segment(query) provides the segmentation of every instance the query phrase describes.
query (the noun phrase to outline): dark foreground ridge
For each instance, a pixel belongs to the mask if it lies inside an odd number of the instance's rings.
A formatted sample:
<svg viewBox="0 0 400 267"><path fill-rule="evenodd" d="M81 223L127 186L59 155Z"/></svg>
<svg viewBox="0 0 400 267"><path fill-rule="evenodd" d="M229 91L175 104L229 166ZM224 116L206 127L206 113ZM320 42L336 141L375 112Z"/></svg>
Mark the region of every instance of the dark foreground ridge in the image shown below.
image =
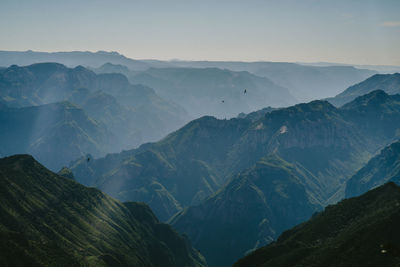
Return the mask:
<svg viewBox="0 0 400 267"><path fill-rule="evenodd" d="M400 266L400 230L398 226L400 222L400 187L390 182L359 197L344 200L337 204L326 208L324 212L314 215L309 221L283 233L276 242L260 249L240 260L234 265L235 267L254 266L272 266L276 267L289 266L390 266Z"/></svg>
<svg viewBox="0 0 400 267"><path fill-rule="evenodd" d="M133 202L122 203L115 200L96 189L83 186L68 178L63 177L49 171L28 155L17 155L0 159L0 266L206 266L204 259L190 244L186 239L178 234L169 226L158 221L147 205Z"/></svg>

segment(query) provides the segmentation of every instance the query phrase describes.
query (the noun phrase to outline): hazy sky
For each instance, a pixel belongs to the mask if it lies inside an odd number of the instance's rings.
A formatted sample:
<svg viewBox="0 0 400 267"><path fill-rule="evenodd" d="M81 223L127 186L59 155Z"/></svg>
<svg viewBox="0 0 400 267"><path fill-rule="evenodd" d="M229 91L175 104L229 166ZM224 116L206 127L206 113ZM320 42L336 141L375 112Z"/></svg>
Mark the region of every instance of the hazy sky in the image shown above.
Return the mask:
<svg viewBox="0 0 400 267"><path fill-rule="evenodd" d="M132 58L216 60L275 61L296 61L311 62L324 61L357 64L385 64L400 65L400 0L300 0L294 1L276 0L244 0L240 1L208 0L193 1L189 0L131 1L38 0L23 1L15 0L0 0L0 50L70 51L75 50L95 51L99 50L116 51Z"/></svg>

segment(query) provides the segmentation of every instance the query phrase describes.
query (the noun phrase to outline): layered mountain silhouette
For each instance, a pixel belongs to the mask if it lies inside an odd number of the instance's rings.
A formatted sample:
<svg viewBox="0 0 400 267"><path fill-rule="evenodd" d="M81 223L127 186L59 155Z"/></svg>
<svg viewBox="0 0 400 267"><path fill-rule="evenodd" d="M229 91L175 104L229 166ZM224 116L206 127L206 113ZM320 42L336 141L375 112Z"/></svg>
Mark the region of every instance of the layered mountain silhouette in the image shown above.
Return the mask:
<svg viewBox="0 0 400 267"><path fill-rule="evenodd" d="M52 53L28 51L23 52L9 51L0 51L0 61L2 66L5 67L15 64L22 65L28 65L40 62L58 62L66 65L70 67L75 67L79 65L95 68L100 68L99 71L106 72L118 72L128 76L127 68L129 69L129 73L141 71L145 71L150 68L214 68L225 69L236 72L240 72L245 71L263 78L268 78L276 84L289 89L290 93L297 99L302 102L322 98L331 97L341 92L345 88L362 81L378 72L374 71L346 66L335 65L331 66L314 66L294 63L276 62L235 62L213 61L184 61L136 60L128 58L116 52L111 52L99 51L95 53L79 51L67 52L58 52ZM247 112L246 109L238 112ZM267 102L264 106L268 106Z"/></svg>
<svg viewBox="0 0 400 267"><path fill-rule="evenodd" d="M157 140L173 130L183 125L188 119L185 111L177 105L158 96L151 88L141 85L131 85L125 76L115 73L98 75L91 71L80 66L72 69L57 63L42 63L23 67L14 65L0 71L0 99L3 107L18 107L39 106L62 101L68 101L82 108L89 117L86 119L97 125L101 131L109 131L108 137L99 137L99 133L86 131L85 127L74 130L86 133L80 137L80 142L72 142L73 146L81 147L77 154L72 147L67 153L62 153L41 134L48 135L52 133L45 130L58 125L62 119L52 120L56 115L52 114L50 109L44 106L40 108L33 108L32 121L26 120L29 126L25 131L17 133L18 127L24 127L23 122L25 118L22 114L17 121L9 120L10 128L6 127L2 130L11 136L16 135L24 136L26 142L35 142L40 137L39 145L46 146L46 149L40 149L36 144L37 150L25 150L17 149L18 143L14 149L0 149L3 156L15 153L32 153L43 163L50 168L59 167L68 164L70 160L89 153L96 157L103 155L107 152L115 152L135 147L144 142ZM38 153L42 153L54 156L55 163L44 160ZM64 118L69 121L73 121L77 119L73 115ZM56 138L60 138L61 145L67 141L62 138L62 133ZM96 148L90 146L96 142ZM24 147L28 148L32 144L28 144ZM35 119L38 115L41 119ZM74 155L68 156L68 152ZM33 139L30 135L35 135ZM44 123L43 127L40 123Z"/></svg>
<svg viewBox="0 0 400 267"><path fill-rule="evenodd" d="M397 100L399 95L390 96L382 91L375 91L367 95L360 97L339 110L325 101L317 101L267 113L263 119L253 124L253 131L246 131L245 142L234 144L238 154L243 157L231 165L231 169L262 155L271 155L260 161L269 166L275 166L276 171L264 172L262 176L256 172L258 164L248 170L242 171L212 196L197 206L189 207L173 217L170 222L180 231L189 235L196 246L203 252L211 266L228 266L247 252L278 237L282 231L311 216L315 210L344 198L346 182L373 154L378 149L391 142L398 135L400 106ZM267 186L261 186L251 181L259 177ZM222 229L228 225L233 229L228 236ZM258 144L249 152L251 140L258 140ZM252 225L251 230L243 231L244 225ZM221 249L217 253L213 244L217 243ZM244 192L253 192L253 197L245 196ZM384 128L377 132L375 126ZM269 135L267 129L274 129ZM298 187L297 191L288 189ZM259 142L265 137L265 143ZM275 160L278 154L280 161ZM246 179L242 178L244 171ZM232 150L229 155L234 156ZM294 205L301 205L296 209ZM234 218L230 221L225 218ZM388 109L380 107L392 107Z"/></svg>
<svg viewBox="0 0 400 267"><path fill-rule="evenodd" d="M52 173L28 155L17 155L0 159L0 265L5 266L187 266L206 266L204 259L190 244L186 238L176 233L170 226L160 223L150 210L145 204L132 202L124 203L115 200L96 189L85 187L70 179Z"/></svg>
<svg viewBox="0 0 400 267"><path fill-rule="evenodd" d="M2 246L5 250L2 258L15 264L52 265L55 261L65 265L201 266L206 264L198 251L193 249L186 239L158 221L167 221L181 233L186 235L207 259L210 266L229 266L242 257L273 241L286 230L306 220L315 213L347 196L359 195L388 181L397 181L397 147L400 129L400 96L387 94L397 92L396 75L376 75L355 86L340 105L319 100L287 107L297 101L288 89L277 84L292 84L299 93L307 84L315 85L340 76L343 83L371 74L349 67L347 77L340 66L323 69L292 64L284 74L285 65L261 63L153 61L135 62L121 56L101 52L94 56L91 70L80 66L71 69L59 63L41 63L24 67L14 66L0 69L0 123L0 156L18 153L30 153L52 170L60 170L57 175L48 171L28 156L7 157L0 175L7 174L3 195L14 194L6 204L0 206L7 218ZM16 195L29 197L15 197L14 190L29 190L7 179L16 175L36 178L25 184L35 192ZM121 201L141 201L149 205L155 215L143 204L118 202L95 190L79 186L77 182L99 189ZM190 116L198 116L210 113L221 118L234 117L228 120L207 116L191 121L175 132L170 132L184 124ZM23 217L21 231L17 232L10 222L19 221ZM109 57L121 59L104 65L98 63ZM146 141L157 141L168 132L172 133L159 141L132 148ZM97 192L96 198L86 192L84 198L77 197L86 190ZM312 82L300 80L308 75L316 78ZM326 87L331 90L340 83L329 82ZM49 176L57 178L56 187L52 187ZM84 58L93 54L77 52ZM43 216L32 221L37 212ZM283 262L293 262L290 255ZM43 213L35 207L47 208ZM67 168L61 168L73 159ZM309 263L306 252L304 262ZM44 54L50 58L56 54ZM290 71L302 73L297 76ZM70 192L74 197L66 197Z"/></svg>
<svg viewBox="0 0 400 267"><path fill-rule="evenodd" d="M35 63L54 62L58 62L71 67L75 67L80 65L84 66L99 67L106 63L121 64L126 66L133 70L146 70L149 66L147 63L140 61L128 58L116 52L111 52L101 51L95 52L82 51L60 52L38 52L28 50L30 51L0 51L0 58L1 66L6 67L14 64L21 65L30 65Z"/></svg>
<svg viewBox="0 0 400 267"><path fill-rule="evenodd" d="M369 161L368 164L361 169L353 176L349 180L346 185L346 197L351 197L358 196L364 193L385 183L390 182L400 183L400 142L398 141L393 143L389 146L385 148L376 156Z"/></svg>
<svg viewBox="0 0 400 267"><path fill-rule="evenodd" d="M297 103L297 100L291 95L287 89L274 83L270 80L266 78L256 76L247 72L234 72L226 69L210 68L151 68L145 71L132 74L129 78L131 82L144 84L154 88L159 95L167 99L175 101L186 109L193 117L197 117L205 115L212 115L222 118L235 116L241 112L248 112L257 110L267 106L272 106L276 107L287 106Z"/></svg>
<svg viewBox="0 0 400 267"><path fill-rule="evenodd" d="M68 102L60 102L56 103L29 107L18 108L0 107L0 123L2 127L0 129L0 156L22 153L29 153L33 155L48 167L54 170L59 170L62 166L83 155L90 154L100 156L113 149L111 141L116 139L110 131L100 123L92 119L80 108Z"/></svg>
<svg viewBox="0 0 400 267"><path fill-rule="evenodd" d="M336 106L341 106L351 101L357 97L371 92L375 90L382 90L389 94L400 94L400 73L395 73L393 74L377 74L355 85L351 86L341 93L331 98L326 99Z"/></svg>
<svg viewBox="0 0 400 267"><path fill-rule="evenodd" d="M168 184L170 180L162 177L182 177L182 182L186 183L187 172L195 165L204 170L189 176L194 180L189 183L196 186L201 181L201 190L187 192L191 197L185 197L179 200L184 202L183 206L192 204L197 193L207 196L219 185L225 182L233 175L240 171L253 165L262 157L271 153L278 153L286 160L290 162L297 162L306 168L318 178L326 193L325 199L335 192L340 184L339 180L349 176L365 162L378 148L391 142L394 136L387 136L376 141L368 129L362 130L358 123L365 125L363 121L352 119L347 115L351 113L355 114L359 107L355 105L346 109L338 109L324 101L315 101L307 104L303 104L266 113L261 119L255 121L250 118L224 120L220 120L210 117L204 117L193 121L159 142L144 145L138 149L129 151L92 162L90 166L83 161L74 165L77 177L81 176L84 184L100 186L109 180L113 181L110 175L117 175L122 184L113 183L112 195L121 193L117 186L124 188L124 196L127 196L128 189L125 185L134 181L139 177L145 177L138 179L145 181L162 179L162 184ZM165 172L158 168L158 173L146 174L147 166L154 165L164 166ZM181 191L174 182L166 187L168 191L172 191L175 198L179 196ZM381 123L392 124L384 118L397 113L382 111ZM127 170L128 166L136 169L131 174L131 170ZM315 158L319 158L319 165L315 165ZM388 96L388 100L396 97ZM198 174L201 178L195 178ZM137 186L131 186L137 190ZM149 175L154 178L148 179ZM175 174L182 171L180 175Z"/></svg>
<svg viewBox="0 0 400 267"><path fill-rule="evenodd" d="M88 164L83 157L74 163L71 168L77 180L91 186L95 186L119 199L126 200L145 201L162 220L166 220L176 212L182 210L169 221L180 231L188 234L195 246L199 248L209 261L210 266L227 266L249 251L278 237L282 231L306 219L323 206L344 198L346 181L371 158L373 154L396 139L400 123L393 119L400 116L398 96L391 96L381 91L375 91L339 109L325 101L317 101L266 112L255 121L253 117L219 120L212 117L205 117L195 120L158 142L144 145L137 149L109 155ZM255 226L244 235L242 231L221 231L228 223L231 230L250 224ZM377 128L367 123L369 118L386 130L377 138ZM296 204L302 212L284 212L287 205L297 211ZM216 250L213 244L219 244L220 250Z"/></svg>
<svg viewBox="0 0 400 267"><path fill-rule="evenodd" d="M314 66L283 62L232 62L210 61L174 61L175 66L186 67L207 68L214 67L222 69L228 69L234 71L247 71L253 74L261 77L265 77L271 80L275 83L289 89L290 93L297 99L302 102L326 97L337 94L346 88L367 78L377 73L371 70L357 68L350 66L342 66L338 65L332 66Z"/></svg>
<svg viewBox="0 0 400 267"><path fill-rule="evenodd" d="M400 233L398 226L400 222L400 188L393 183L388 183L359 197L344 200L334 206L329 206L322 212L313 216L310 220L283 233L277 241L252 253L236 263L234 267L247 266L272 266L276 267L285 266L383 266L398 266L400 262Z"/></svg>

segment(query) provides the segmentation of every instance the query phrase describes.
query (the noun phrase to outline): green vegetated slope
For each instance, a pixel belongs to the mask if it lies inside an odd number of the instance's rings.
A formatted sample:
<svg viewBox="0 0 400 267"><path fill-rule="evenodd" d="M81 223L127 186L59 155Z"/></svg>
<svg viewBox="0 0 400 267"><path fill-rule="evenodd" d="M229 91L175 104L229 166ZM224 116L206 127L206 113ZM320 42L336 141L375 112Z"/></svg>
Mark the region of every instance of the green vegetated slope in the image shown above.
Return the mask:
<svg viewBox="0 0 400 267"><path fill-rule="evenodd" d="M186 238L176 233L170 226L160 223L150 210L145 204L132 202L124 203L115 200L96 189L83 186L72 180L52 173L28 155L18 155L0 159L0 266L206 266L204 259L190 244Z"/></svg>
<svg viewBox="0 0 400 267"><path fill-rule="evenodd" d="M393 183L388 183L382 186L364 194L359 197L344 200L334 206L329 206L322 212L313 216L310 220L283 233L276 241L265 247L259 249L237 262L234 266L272 266L276 267L283 266L379 266L400 266L400 232L398 226L400 222L400 188Z"/></svg>
<svg viewBox="0 0 400 267"><path fill-rule="evenodd" d="M334 97L327 99L328 101L337 106L341 106L351 101L357 97L371 92L377 90L382 90L389 94L400 94L400 73L395 73L393 74L377 74L359 83L349 87L344 91Z"/></svg>
<svg viewBox="0 0 400 267"><path fill-rule="evenodd" d="M162 220L166 220L180 210L182 206L196 204L217 190L222 181L222 174L227 171L225 163L228 154L235 141L239 138L249 125L249 121L236 119L228 120L218 120L212 117L204 117L188 124L157 143L143 145L139 149L116 154L112 154L100 159L88 162L83 158L74 163L71 167L78 181L91 186L95 186L119 199L125 200L134 200L146 201L155 212Z"/></svg>

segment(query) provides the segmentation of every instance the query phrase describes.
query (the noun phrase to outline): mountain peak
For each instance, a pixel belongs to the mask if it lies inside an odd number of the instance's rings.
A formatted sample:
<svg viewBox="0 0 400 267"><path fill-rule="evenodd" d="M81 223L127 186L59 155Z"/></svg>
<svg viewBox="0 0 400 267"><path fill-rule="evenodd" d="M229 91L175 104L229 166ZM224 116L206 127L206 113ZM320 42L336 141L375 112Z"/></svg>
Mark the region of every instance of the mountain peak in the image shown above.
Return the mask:
<svg viewBox="0 0 400 267"><path fill-rule="evenodd" d="M376 74L363 81L348 88L344 91L336 96L328 99L332 103L337 106L341 106L345 104L350 102L356 98L360 96L368 94L371 92L379 90L383 91L391 95L400 93L400 73L395 73L393 74Z"/></svg>
<svg viewBox="0 0 400 267"><path fill-rule="evenodd" d="M5 162L9 163L14 162L34 162L38 163L31 155L27 154L16 154L8 157L0 158L0 162Z"/></svg>
<svg viewBox="0 0 400 267"><path fill-rule="evenodd" d="M379 106L385 105L393 101L396 101L395 97L386 93L385 91L381 90L374 90L374 91L358 97L356 98L352 101L344 105L341 109L346 110L364 108L375 108Z"/></svg>

